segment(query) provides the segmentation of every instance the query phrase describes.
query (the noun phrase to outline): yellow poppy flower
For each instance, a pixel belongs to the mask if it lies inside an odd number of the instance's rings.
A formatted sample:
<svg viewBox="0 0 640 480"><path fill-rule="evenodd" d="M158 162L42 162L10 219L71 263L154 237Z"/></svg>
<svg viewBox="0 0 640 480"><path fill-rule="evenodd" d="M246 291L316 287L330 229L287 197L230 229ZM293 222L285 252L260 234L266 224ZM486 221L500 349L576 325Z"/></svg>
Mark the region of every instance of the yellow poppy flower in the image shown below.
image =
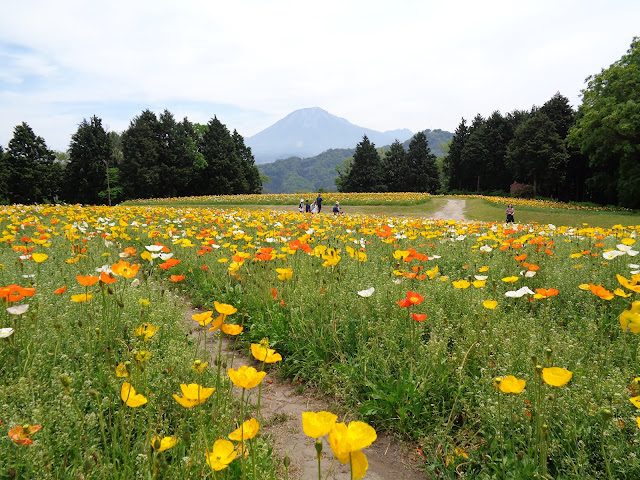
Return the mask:
<svg viewBox="0 0 640 480"><path fill-rule="evenodd" d="M509 276L501 279L503 280L501 281L508 283L513 283L519 280L519 277L515 276Z"/></svg>
<svg viewBox="0 0 640 480"><path fill-rule="evenodd" d="M523 379L519 379L512 375L502 378L498 383L498 387L502 392L507 393L513 393L517 394L521 393L524 389L526 385L526 381Z"/></svg>
<svg viewBox="0 0 640 480"><path fill-rule="evenodd" d="M638 408L640 408L640 396L637 396L629 399L632 404Z"/></svg>
<svg viewBox="0 0 640 480"><path fill-rule="evenodd" d="M215 300L214 305L217 312L226 316L227 315L231 315L237 312L237 308L233 307L232 305L216 302Z"/></svg>
<svg viewBox="0 0 640 480"><path fill-rule="evenodd" d="M48 259L49 258L47 254L41 253L33 253L32 255L32 259L37 263L41 263Z"/></svg>
<svg viewBox="0 0 640 480"><path fill-rule="evenodd" d="M144 342L146 342L156 334L159 329L160 328L149 323L142 323L135 331L137 336L142 337Z"/></svg>
<svg viewBox="0 0 640 480"><path fill-rule="evenodd" d="M640 332L640 301L634 301L629 309L625 310L620 314L619 319L621 327L624 332L628 332L636 334Z"/></svg>
<svg viewBox="0 0 640 480"><path fill-rule="evenodd" d="M76 303L81 303L88 302L92 299L93 295L91 293L87 293L85 294L79 294L73 295L71 296L71 300Z"/></svg>
<svg viewBox="0 0 640 480"><path fill-rule="evenodd" d="M155 435L151 440L151 445L153 449L160 452L171 448L177 444L178 440L176 437L172 437L170 436L161 438Z"/></svg>
<svg viewBox="0 0 640 480"><path fill-rule="evenodd" d="M288 280L292 278L293 272L292 268L276 268L276 272L278 273L278 279L284 281Z"/></svg>
<svg viewBox="0 0 640 480"><path fill-rule="evenodd" d="M250 389L260 384L266 375L266 372L258 372L255 368L244 365L237 370L230 368L228 370L228 374L232 382L239 388Z"/></svg>
<svg viewBox="0 0 640 480"><path fill-rule="evenodd" d="M452 281L452 285L457 289L464 289L468 288L471 284L471 283L465 280L459 280L457 281Z"/></svg>
<svg viewBox="0 0 640 480"><path fill-rule="evenodd" d="M548 368L542 368L542 374L543 380L548 384L554 386L559 387L564 385L570 381L572 377L572 372L568 370L558 367L550 367Z"/></svg>
<svg viewBox="0 0 640 480"><path fill-rule="evenodd" d="M257 434L259 430L259 423L255 418L251 418L251 419L244 422L241 427L235 430L228 435L228 439L235 441L240 442L254 438Z"/></svg>
<svg viewBox="0 0 640 480"><path fill-rule="evenodd" d="M212 317L213 311L207 311L195 314L192 315L192 319L198 322L203 327L207 325L212 321Z"/></svg>
<svg viewBox="0 0 640 480"><path fill-rule="evenodd" d="M237 457L237 453L233 444L231 441L223 439L218 439L214 444L211 452L207 451L206 454L206 463L215 471L219 471L225 469Z"/></svg>
<svg viewBox="0 0 640 480"><path fill-rule="evenodd" d="M229 324L223 323L221 326L222 331L226 334L232 336L238 335L239 334L243 331L243 327L239 325L233 324Z"/></svg>
<svg viewBox="0 0 640 480"><path fill-rule="evenodd" d="M302 422L305 435L317 439L328 434L330 432L338 417L334 414L330 412L324 411L316 412L308 411L302 413Z"/></svg>
<svg viewBox="0 0 640 480"><path fill-rule="evenodd" d="M377 436L375 429L366 423L357 421L352 421L348 426L342 422L334 424L328 438L329 444L334 454L342 464L349 462L350 455L360 450L369 446L376 440Z"/></svg>
<svg viewBox="0 0 640 480"><path fill-rule="evenodd" d="M273 349L269 348L260 344L252 343L251 348L252 355L258 360L267 363L275 363L282 360L282 356Z"/></svg>
<svg viewBox="0 0 640 480"><path fill-rule="evenodd" d="M215 390L215 388L205 388L198 384L193 383L188 385L182 383L180 386L183 396L181 397L173 393L173 398L181 405L187 409L205 402L207 398L209 398Z"/></svg>
<svg viewBox="0 0 640 480"><path fill-rule="evenodd" d="M124 403L131 408L135 408L139 406L143 405L147 403L147 398L142 395L137 393L133 386L128 382L124 382L121 389L121 398Z"/></svg>
<svg viewBox="0 0 640 480"><path fill-rule="evenodd" d="M483 301L483 306L488 309L494 309L498 306L498 302L494 300L487 300Z"/></svg>

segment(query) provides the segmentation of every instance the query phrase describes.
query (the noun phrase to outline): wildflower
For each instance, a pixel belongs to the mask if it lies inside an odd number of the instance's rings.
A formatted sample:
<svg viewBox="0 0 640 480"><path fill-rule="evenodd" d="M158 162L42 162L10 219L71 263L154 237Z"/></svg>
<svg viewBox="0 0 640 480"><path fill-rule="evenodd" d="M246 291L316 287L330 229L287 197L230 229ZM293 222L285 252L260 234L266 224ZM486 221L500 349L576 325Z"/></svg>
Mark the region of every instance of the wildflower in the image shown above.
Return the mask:
<svg viewBox="0 0 640 480"><path fill-rule="evenodd" d="M498 306L498 302L494 300L484 300L483 302L483 306L486 308L491 310L496 308Z"/></svg>
<svg viewBox="0 0 640 480"><path fill-rule="evenodd" d="M159 452L169 449L176 445L178 442L178 438L169 436L161 438L157 436L153 436L151 440L151 445L153 449Z"/></svg>
<svg viewBox="0 0 640 480"><path fill-rule="evenodd" d="M266 372L258 372L255 368L246 366L241 366L237 371L232 368L228 368L228 374L232 382L239 388L250 389L260 384L266 375Z"/></svg>
<svg viewBox="0 0 640 480"><path fill-rule="evenodd" d="M173 393L173 398L181 405L187 409L205 402L204 401L215 391L215 388L207 388L195 383L187 385L182 383L180 386L183 396L181 397Z"/></svg>
<svg viewBox="0 0 640 480"><path fill-rule="evenodd" d="M371 297L375 290L375 288L374 287L370 287L370 288L363 290L357 292L358 295L364 298L366 298Z"/></svg>
<svg viewBox="0 0 640 480"><path fill-rule="evenodd" d="M252 343L251 348L252 355L258 360L262 362L269 363L275 363L282 360L282 356L273 349L269 348L267 341L265 346L261 342L260 344Z"/></svg>
<svg viewBox="0 0 640 480"><path fill-rule="evenodd" d="M140 264L136 264L132 265L130 263L123 260L120 260L118 263L111 265L111 271L116 275L126 278L132 278L136 276L140 267Z"/></svg>
<svg viewBox="0 0 640 480"><path fill-rule="evenodd" d="M410 307L412 305L417 305L423 302L424 298L423 296L416 292L409 291L406 298L402 300L397 302L398 305L404 308Z"/></svg>
<svg viewBox="0 0 640 480"><path fill-rule="evenodd" d="M47 254L41 253L33 253L31 257L36 263L41 263L48 259L49 258Z"/></svg>
<svg viewBox="0 0 640 480"><path fill-rule="evenodd" d="M135 408L139 406L143 405L147 403L147 398L142 395L137 393L133 386L129 382L124 382L121 389L121 398L124 403L131 408Z"/></svg>
<svg viewBox="0 0 640 480"><path fill-rule="evenodd" d="M140 351L135 353L135 358L137 362L139 362L143 363L147 361L151 358L151 352L146 350L145 350Z"/></svg>
<svg viewBox="0 0 640 480"><path fill-rule="evenodd" d="M302 422L305 435L317 439L328 434L330 432L338 417L334 414L330 412L324 411L316 412L308 411L302 413Z"/></svg>
<svg viewBox="0 0 640 480"><path fill-rule="evenodd" d="M285 281L291 279L293 274L293 269L291 268L276 268L276 272L278 273L278 279Z"/></svg>
<svg viewBox="0 0 640 480"><path fill-rule="evenodd" d="M640 396L637 396L629 399L632 404L638 408L640 408Z"/></svg>
<svg viewBox="0 0 640 480"><path fill-rule="evenodd" d="M550 367L548 368L542 368L542 374L543 380L548 384L554 386L559 387L564 385L570 381L572 377L572 372L568 370L558 367Z"/></svg>
<svg viewBox="0 0 640 480"><path fill-rule="evenodd" d="M10 314L17 315L21 315L25 313L28 309L29 308L29 304L21 304L23 305L18 305L6 308L6 311Z"/></svg>
<svg viewBox="0 0 640 480"><path fill-rule="evenodd" d="M237 453L233 444L231 441L223 439L218 439L214 444L211 452L207 451L206 454L206 463L215 471L219 471L225 469L237 457Z"/></svg>
<svg viewBox="0 0 640 480"><path fill-rule="evenodd" d="M192 314L192 319L198 322L203 327L207 325L212 321L212 317L213 311L206 311L196 314Z"/></svg>
<svg viewBox="0 0 640 480"><path fill-rule="evenodd" d="M515 282L520 278L516 276L510 276L502 278L502 281L508 283L513 283Z"/></svg>
<svg viewBox="0 0 640 480"><path fill-rule="evenodd" d="M640 279L636 279L637 276L632 277L631 281L622 276L618 274L616 276L619 283L624 287L636 293L640 293L640 282L637 280L640 280Z"/></svg>
<svg viewBox="0 0 640 480"><path fill-rule="evenodd" d="M229 439L234 441L241 442L254 438L257 434L259 430L259 423L255 418L251 418L251 419L244 422L241 427L235 430L228 435Z"/></svg>
<svg viewBox="0 0 640 480"><path fill-rule="evenodd" d="M459 280L457 281L452 281L452 285L457 289L464 289L468 288L471 284L471 283L465 280Z"/></svg>
<svg viewBox="0 0 640 480"><path fill-rule="evenodd" d="M146 307L150 306L150 301L147 299L143 298L139 298L138 302L141 307Z"/></svg>
<svg viewBox="0 0 640 480"><path fill-rule="evenodd" d="M181 275L172 275L169 277L169 281L176 283L181 281L185 279L186 277L187 276L183 274Z"/></svg>
<svg viewBox="0 0 640 480"><path fill-rule="evenodd" d="M63 286L55 290L54 291L53 293L57 295L61 295L62 294L67 290L67 286Z"/></svg>
<svg viewBox="0 0 640 480"><path fill-rule="evenodd" d="M527 382L523 379L519 379L512 375L508 376L500 379L500 378L496 379L498 387L502 392L507 393L511 393L520 394L524 389Z"/></svg>
<svg viewBox="0 0 640 480"><path fill-rule="evenodd" d="M136 335L143 338L144 342L146 342L155 335L159 328L159 327L153 325L145 322L138 327L135 331Z"/></svg>
<svg viewBox="0 0 640 480"><path fill-rule="evenodd" d="M76 303L81 303L88 302L92 299L93 295L91 293L87 293L85 294L79 294L73 295L71 296L71 300Z"/></svg>
<svg viewBox="0 0 640 480"><path fill-rule="evenodd" d="M365 455L360 451L373 443L377 437L375 430L370 426L364 422L352 421L348 426L344 423L335 423L333 426L328 438L329 444L336 457L343 464L351 462L353 478L357 480L364 476L368 467L368 463Z"/></svg>
<svg viewBox="0 0 640 480"><path fill-rule="evenodd" d="M21 426L19 425L9 430L8 435L12 441L19 445L31 445L34 443L30 437L41 429L43 425L29 425Z"/></svg>
<svg viewBox="0 0 640 480"><path fill-rule="evenodd" d="M514 291L509 291L505 292L505 296L515 298L519 298L527 294L532 295L536 293L531 290L526 286Z"/></svg>
<svg viewBox="0 0 640 480"><path fill-rule="evenodd" d="M422 322L427 318L427 314L425 314L411 313L410 315L412 319L418 322Z"/></svg>
<svg viewBox="0 0 640 480"><path fill-rule="evenodd" d="M200 361L202 360L195 360L192 365L192 368L196 373L201 374L204 372L209 365L209 362L205 361L205 362Z"/></svg>
<svg viewBox="0 0 640 480"><path fill-rule="evenodd" d="M237 312L237 308L236 308L229 304L220 303L216 301L214 301L214 306L217 312L225 316L231 315Z"/></svg>
<svg viewBox="0 0 640 480"><path fill-rule="evenodd" d="M97 276L91 275L81 276L83 275L79 275L75 277L79 284L83 286L88 287L93 285L99 281L99 277Z"/></svg>
<svg viewBox="0 0 640 480"><path fill-rule="evenodd" d="M232 336L238 335L243 331L244 327L234 324L230 324L222 323L221 328L222 331L226 334Z"/></svg>
<svg viewBox="0 0 640 480"><path fill-rule="evenodd" d="M589 288L592 293L597 296L604 300L610 300L614 298L614 294L606 289L601 285L594 285L593 283L589 284Z"/></svg>
<svg viewBox="0 0 640 480"><path fill-rule="evenodd" d="M101 283L104 284L112 284L114 283L118 280L115 278L110 274L106 272L102 271L99 278Z"/></svg>
<svg viewBox="0 0 640 480"><path fill-rule="evenodd" d="M121 377L122 378L126 377L130 375L129 370L129 362L124 362L119 364L116 368L115 372L117 377Z"/></svg>
<svg viewBox="0 0 640 480"><path fill-rule="evenodd" d="M10 327L6 327L4 328L0 328L0 338L7 338L13 334L14 333L14 329Z"/></svg>
<svg viewBox="0 0 640 480"><path fill-rule="evenodd" d="M547 298L558 295L559 291L556 289L550 288L552 289L544 289L540 288L542 289L536 289L536 293L533 297L537 299L542 299Z"/></svg>
<svg viewBox="0 0 640 480"><path fill-rule="evenodd" d="M636 334L640 332L640 301L634 301L629 309L625 310L620 314L619 319L621 327L624 332L628 332Z"/></svg>

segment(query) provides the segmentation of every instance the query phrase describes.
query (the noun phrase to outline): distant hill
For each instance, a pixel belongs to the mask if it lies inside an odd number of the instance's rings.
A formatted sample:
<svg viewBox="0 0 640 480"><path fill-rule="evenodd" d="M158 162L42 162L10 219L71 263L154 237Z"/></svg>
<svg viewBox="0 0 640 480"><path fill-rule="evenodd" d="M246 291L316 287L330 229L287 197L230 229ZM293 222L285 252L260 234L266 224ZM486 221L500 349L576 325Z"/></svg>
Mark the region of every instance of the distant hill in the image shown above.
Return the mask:
<svg viewBox="0 0 640 480"><path fill-rule="evenodd" d="M262 174L269 176L270 183L264 182L263 187L266 192L273 193L316 192L320 187L327 191L336 191L335 180L337 173L334 168L342 163L345 159L353 156L355 149L330 149L314 157L306 158L292 157L275 161L277 162L257 165Z"/></svg>
<svg viewBox="0 0 640 480"><path fill-rule="evenodd" d="M296 110L274 124L253 136L245 138L245 144L251 148L257 164L293 157L306 158L314 156L331 149L355 148L362 138L366 134L375 145L380 146L391 144L396 139L402 142L412 137L413 133L409 129L404 129L381 132L355 125L343 118L337 117L318 107L314 107Z"/></svg>
<svg viewBox="0 0 640 480"><path fill-rule="evenodd" d="M331 149L309 158L292 157L258 165L258 168L262 174L269 176L270 183L264 183L264 190L270 193L281 193L312 192L317 191L321 186L326 191L336 191L335 180L337 176L336 166L341 165L345 159L354 156L355 148L348 149ZM447 143L454 134L441 130L427 130L425 132L431 151L438 157L444 156L443 144ZM408 149L410 139L404 142L404 149ZM385 145L384 150L388 149L389 145Z"/></svg>

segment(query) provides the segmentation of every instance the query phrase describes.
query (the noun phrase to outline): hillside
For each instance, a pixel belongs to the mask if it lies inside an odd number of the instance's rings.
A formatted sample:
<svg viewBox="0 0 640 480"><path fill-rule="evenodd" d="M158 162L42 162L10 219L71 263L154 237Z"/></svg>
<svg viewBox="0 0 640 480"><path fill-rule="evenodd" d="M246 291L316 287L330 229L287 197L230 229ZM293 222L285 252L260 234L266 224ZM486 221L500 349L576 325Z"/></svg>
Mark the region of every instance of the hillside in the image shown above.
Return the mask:
<svg viewBox="0 0 640 480"><path fill-rule="evenodd" d="M414 135L410 130L404 129L382 132L355 125L343 118L337 117L318 107L296 110L274 124L253 136L245 138L245 144L251 148L257 164L265 163L279 159L293 157L306 158L314 156L331 149L355 148L356 144L362 140L363 135L367 135L372 142L380 146L390 144L396 139L403 141Z"/></svg>
<svg viewBox="0 0 640 480"><path fill-rule="evenodd" d="M305 191L314 191L322 187L326 191L335 191L336 187L334 181L337 176L336 166L342 164L345 159L353 156L355 149L331 149L309 158L292 157L258 165L259 172L268 176L271 183L264 183L264 191L271 193L292 193ZM425 132L431 151L439 157L444 156L443 144L447 143L454 134L441 130L427 130ZM404 142L405 151L408 149L410 139ZM383 148L388 149L388 145Z"/></svg>

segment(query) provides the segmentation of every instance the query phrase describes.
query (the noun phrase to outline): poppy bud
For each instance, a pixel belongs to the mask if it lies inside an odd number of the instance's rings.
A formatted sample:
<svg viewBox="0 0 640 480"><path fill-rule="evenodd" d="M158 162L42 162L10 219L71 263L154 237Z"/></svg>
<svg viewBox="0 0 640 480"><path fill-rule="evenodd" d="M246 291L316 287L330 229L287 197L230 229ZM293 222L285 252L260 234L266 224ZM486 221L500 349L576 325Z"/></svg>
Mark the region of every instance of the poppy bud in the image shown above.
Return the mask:
<svg viewBox="0 0 640 480"><path fill-rule="evenodd" d="M317 454L317 459L320 460L322 456L322 453L323 445L319 438L316 442L315 447Z"/></svg>
<svg viewBox="0 0 640 480"><path fill-rule="evenodd" d="M542 375L542 373L543 367L540 365L536 365L535 369L537 374L540 376Z"/></svg>
<svg viewBox="0 0 640 480"><path fill-rule="evenodd" d="M161 440L158 438L156 438L154 442L153 447L155 450L159 450L161 447Z"/></svg>
<svg viewBox="0 0 640 480"><path fill-rule="evenodd" d="M290 458L287 451L287 453L285 453L284 462L285 469L286 468L288 468L290 464Z"/></svg>
<svg viewBox="0 0 640 480"><path fill-rule="evenodd" d="M550 364L551 363L552 355L552 349L550 348L546 348L545 350L545 354L547 362L548 363Z"/></svg>
<svg viewBox="0 0 640 480"><path fill-rule="evenodd" d="M608 420L612 418L612 414L611 410L607 409L602 409L601 411L601 415L603 422L607 422Z"/></svg>
<svg viewBox="0 0 640 480"><path fill-rule="evenodd" d="M547 424L543 424L541 428L542 435L545 436L547 435L548 430L548 426Z"/></svg>

